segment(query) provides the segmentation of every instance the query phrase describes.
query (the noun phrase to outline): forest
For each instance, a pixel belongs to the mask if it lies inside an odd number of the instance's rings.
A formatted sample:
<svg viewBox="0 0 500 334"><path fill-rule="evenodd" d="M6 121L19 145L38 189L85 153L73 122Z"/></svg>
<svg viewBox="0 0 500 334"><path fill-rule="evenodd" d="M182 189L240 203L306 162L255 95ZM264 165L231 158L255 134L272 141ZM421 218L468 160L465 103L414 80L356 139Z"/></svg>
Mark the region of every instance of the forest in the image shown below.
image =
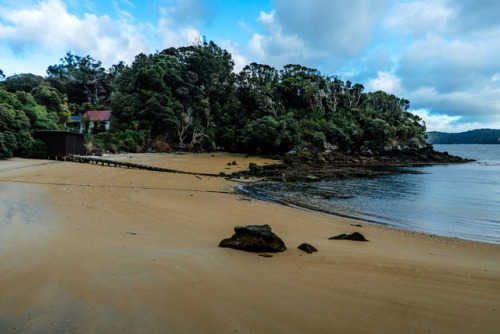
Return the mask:
<svg viewBox="0 0 500 334"><path fill-rule="evenodd" d="M418 148L426 145L427 135L424 120L409 112L410 101L381 91L365 92L362 84L345 81L338 75L327 76L314 69L295 64L286 65L280 70L264 64L251 63L235 74L231 54L212 42L201 41L190 46L166 49L152 54L138 54L131 65L120 62L107 69L90 56L77 56L68 51L58 64L48 66L46 77L29 74L18 74L6 77L0 72L0 157L44 157L44 144L33 136L36 130L62 129L71 116L83 115L85 111L111 109L114 118L110 132L96 126L90 131L85 126L87 151L167 152L172 149L191 151L212 151L219 150L255 154L282 154L292 150L338 150L342 152L355 152L370 151L376 153L392 147Z"/></svg>

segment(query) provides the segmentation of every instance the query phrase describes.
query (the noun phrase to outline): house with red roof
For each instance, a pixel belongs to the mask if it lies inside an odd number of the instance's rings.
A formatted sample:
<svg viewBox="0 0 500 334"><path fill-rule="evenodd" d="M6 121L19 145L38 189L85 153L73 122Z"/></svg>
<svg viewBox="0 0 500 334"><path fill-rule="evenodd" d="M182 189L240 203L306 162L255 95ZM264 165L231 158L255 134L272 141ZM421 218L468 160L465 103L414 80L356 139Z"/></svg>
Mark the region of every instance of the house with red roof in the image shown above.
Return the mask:
<svg viewBox="0 0 500 334"><path fill-rule="evenodd" d="M109 131L112 119L112 114L111 110L92 110L86 112L82 117L82 131L85 131L85 122L89 121L89 126L88 130L90 131L93 127L98 127L100 123L104 124L105 131Z"/></svg>

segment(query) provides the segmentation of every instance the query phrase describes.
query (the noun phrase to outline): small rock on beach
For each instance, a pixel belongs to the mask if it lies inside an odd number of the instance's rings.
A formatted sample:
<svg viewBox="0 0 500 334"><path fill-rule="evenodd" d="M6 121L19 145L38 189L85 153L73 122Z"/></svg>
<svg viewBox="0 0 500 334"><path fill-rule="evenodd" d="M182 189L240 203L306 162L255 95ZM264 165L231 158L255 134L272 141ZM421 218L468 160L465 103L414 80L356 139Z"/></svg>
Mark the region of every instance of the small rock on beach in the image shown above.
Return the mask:
<svg viewBox="0 0 500 334"><path fill-rule="evenodd" d="M348 235L346 234L342 234L332 237L328 238L331 240L344 240L363 241L368 241L361 233L357 232L353 232L353 233Z"/></svg>
<svg viewBox="0 0 500 334"><path fill-rule="evenodd" d="M272 230L270 226L266 224L267 225L259 225L237 226L234 228L235 234L230 238L223 239L218 246L254 252L282 252L286 250L286 247L284 243Z"/></svg>
<svg viewBox="0 0 500 334"><path fill-rule="evenodd" d="M297 247L299 248L299 249L304 251L308 253L309 254L314 253L312 252L317 252L317 249L313 246L309 244L305 243L303 243Z"/></svg>

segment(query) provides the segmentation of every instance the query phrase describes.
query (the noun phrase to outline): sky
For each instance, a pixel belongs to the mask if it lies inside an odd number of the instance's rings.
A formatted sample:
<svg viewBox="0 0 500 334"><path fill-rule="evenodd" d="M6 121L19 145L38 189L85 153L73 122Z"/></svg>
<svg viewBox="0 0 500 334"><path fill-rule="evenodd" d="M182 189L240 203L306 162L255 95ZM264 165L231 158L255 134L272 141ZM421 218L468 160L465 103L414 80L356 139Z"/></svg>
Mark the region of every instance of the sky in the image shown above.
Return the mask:
<svg viewBox="0 0 500 334"><path fill-rule="evenodd" d="M45 76L47 67L59 63L68 51L81 56L89 55L108 68L122 60L130 65L138 53L152 53L171 47L191 45L204 37L231 52L237 73L246 65L253 62L271 65L280 70L285 64L298 64L317 69L327 76L337 75L343 80L363 84L366 92L381 90L409 100L411 104L411 111L424 119L429 131L459 132L479 128L500 128L500 1L496 0L220 0L87 0L0 0L0 69L7 75L30 73Z"/></svg>

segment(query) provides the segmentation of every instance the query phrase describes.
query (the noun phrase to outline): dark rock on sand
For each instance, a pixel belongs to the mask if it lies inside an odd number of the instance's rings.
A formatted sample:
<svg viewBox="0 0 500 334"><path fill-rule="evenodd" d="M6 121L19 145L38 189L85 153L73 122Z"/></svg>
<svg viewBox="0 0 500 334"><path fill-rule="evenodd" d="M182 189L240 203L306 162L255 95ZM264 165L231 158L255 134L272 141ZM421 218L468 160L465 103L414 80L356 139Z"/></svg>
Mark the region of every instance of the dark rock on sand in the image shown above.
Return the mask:
<svg viewBox="0 0 500 334"><path fill-rule="evenodd" d="M267 225L258 225L238 226L234 227L235 233L231 238L224 239L220 242L219 247L224 247L231 248L253 252L282 252L286 250L286 247L284 243L272 230L270 226L266 224Z"/></svg>
<svg viewBox="0 0 500 334"><path fill-rule="evenodd" d="M331 237L328 239L333 240L344 240L363 241L368 241L361 233L357 232L353 232L353 233L348 235L344 234L341 234L337 236Z"/></svg>
<svg viewBox="0 0 500 334"><path fill-rule="evenodd" d="M312 252L317 252L317 249L313 246L309 244L305 243L303 243L297 247L299 248L299 249L304 251L308 253L309 254L314 253Z"/></svg>

